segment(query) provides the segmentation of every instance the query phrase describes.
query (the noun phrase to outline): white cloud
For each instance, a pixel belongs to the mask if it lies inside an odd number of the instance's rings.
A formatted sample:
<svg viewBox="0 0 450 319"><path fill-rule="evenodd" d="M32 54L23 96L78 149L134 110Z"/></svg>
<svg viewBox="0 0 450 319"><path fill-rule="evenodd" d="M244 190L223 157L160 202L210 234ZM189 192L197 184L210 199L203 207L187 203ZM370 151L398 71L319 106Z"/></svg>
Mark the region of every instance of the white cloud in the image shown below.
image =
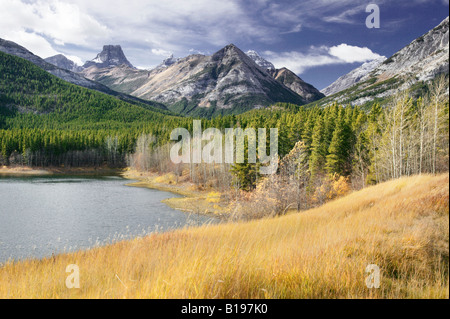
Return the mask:
<svg viewBox="0 0 450 319"><path fill-rule="evenodd" d="M354 16L359 12L364 12L365 5L367 5L367 0L342 0L338 1L326 0L305 0L292 2L287 5L280 3L272 4L263 10L263 16L267 23L276 24L280 25L285 28L294 24L313 29L319 29L323 30L330 29L326 27L329 22L350 24L348 23L353 23ZM378 3L386 0L377 0Z"/></svg>
<svg viewBox="0 0 450 319"><path fill-rule="evenodd" d="M173 52L161 49L152 49L151 51L154 55L166 57L170 56L172 53Z"/></svg>
<svg viewBox="0 0 450 319"><path fill-rule="evenodd" d="M86 60L91 59L93 50L100 50L102 45L120 43L124 47L130 46L132 50L129 58L132 63L145 65L155 63L164 52L173 52L177 55L185 55L192 46L199 49L222 46L240 40L249 42L256 41L276 41L278 34L262 24L248 9L248 2L240 0L173 0L169 1L151 0L130 0L126 1L110 0L0 0L0 37L16 40L12 36L14 32L27 32L43 39L58 52L68 53L67 46L78 53L83 52L82 58ZM36 46L35 54L45 57L50 50ZM267 0L252 0L255 7L267 6Z"/></svg>
<svg viewBox="0 0 450 319"><path fill-rule="evenodd" d="M58 45L64 45L64 43L71 43L81 45L87 44L93 39L106 37L110 31L108 28L97 21L89 15L81 11L77 5L71 4L56 0L45 1L25 2L18 0L0 0L0 5L2 9L0 12L0 25L2 32L22 30L31 30L35 33L42 35L51 39Z"/></svg>
<svg viewBox="0 0 450 319"><path fill-rule="evenodd" d="M365 47L360 48L362 47L352 46L344 43L337 46L334 46L329 49L329 54L336 57L341 60L347 63L364 62L374 60L382 56L373 52L369 48Z"/></svg>
<svg viewBox="0 0 450 319"><path fill-rule="evenodd" d="M35 54L39 56L44 58L58 54L59 52L55 50L49 42L41 36L35 33L31 32L27 32L23 30L17 30L6 34L0 35L1 37L14 42L24 47Z"/></svg>
<svg viewBox="0 0 450 319"><path fill-rule="evenodd" d="M196 54L205 55L209 55L212 54L208 51L203 51L192 48L190 49L189 50L189 54Z"/></svg>
<svg viewBox="0 0 450 319"><path fill-rule="evenodd" d="M79 66L81 66L85 63L78 57L73 55L70 55L64 54L65 57L72 61Z"/></svg>
<svg viewBox="0 0 450 319"><path fill-rule="evenodd" d="M0 0L0 37L15 41L43 57L56 53L75 54L84 60L92 59L104 44L121 44L125 51L130 62L136 65L157 65L161 60L161 56L166 56L173 52L175 56L183 56L189 53L190 49L205 51L213 50L230 43L245 43L250 47L276 44L283 39L283 34L303 32L309 28L330 32L334 30L329 23L362 23L357 14L363 12L368 0L342 0L338 1L326 0L279 1L259 0L178 0L165 1L157 0L94 0ZM339 46L329 52L319 52L312 50L306 53L286 52L277 54L276 59L294 65L299 71L308 68L302 61L289 62L289 56L311 62L313 66L331 62L346 63L345 51L350 50L349 56L358 61L366 57L370 57L370 52L353 48ZM375 0L377 4L387 3L387 0ZM402 0L401 3L410 5L410 1ZM449 0L434 0L446 2Z"/></svg>
<svg viewBox="0 0 450 319"><path fill-rule="evenodd" d="M237 38L254 37L261 38L266 37L265 28L250 17L248 12L240 0L225 1L221 0L173 0L169 1L151 0L144 1L136 0L123 1L107 0L80 0L71 2L77 4L81 11L86 12L95 17L113 31L110 39L125 38L130 41L146 42L149 47L162 49L168 51L184 50L204 44L215 45L225 45Z"/></svg>
<svg viewBox="0 0 450 319"><path fill-rule="evenodd" d="M308 69L319 66L338 64L359 63L370 61L382 57L378 54L373 52L368 48L364 48L353 46L344 43L337 46L329 47L324 46L318 47L311 47L309 51L305 53L293 51L277 53L278 52L267 51L263 53L277 68L286 67L299 75Z"/></svg>
<svg viewBox="0 0 450 319"><path fill-rule="evenodd" d="M109 30L87 14L81 12L77 6L57 0L43 1L0 0L0 37L13 41L25 47L40 57L44 58L64 52L64 47L66 43L78 45L88 45L91 41L102 38L108 35ZM78 63L82 60L79 57L65 54Z"/></svg>
<svg viewBox="0 0 450 319"><path fill-rule="evenodd" d="M291 30L284 32L281 33L284 34L297 33L302 31L302 24L298 24L294 26Z"/></svg>

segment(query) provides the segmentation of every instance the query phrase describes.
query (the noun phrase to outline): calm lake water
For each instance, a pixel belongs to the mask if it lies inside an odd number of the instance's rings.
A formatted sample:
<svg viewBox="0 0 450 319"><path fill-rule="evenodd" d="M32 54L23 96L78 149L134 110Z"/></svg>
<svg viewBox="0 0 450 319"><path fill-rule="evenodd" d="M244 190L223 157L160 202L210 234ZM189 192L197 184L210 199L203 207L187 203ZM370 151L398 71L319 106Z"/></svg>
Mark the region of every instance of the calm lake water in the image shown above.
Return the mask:
<svg viewBox="0 0 450 319"><path fill-rule="evenodd" d="M63 252L78 250L106 244L115 241L138 237L156 231L165 231L190 225L196 225L215 221L203 216L194 216L172 209L160 201L164 199L179 196L169 193L150 189L124 186L132 182L119 177L53 176L13 177L0 176L0 263L9 259L40 258Z"/></svg>

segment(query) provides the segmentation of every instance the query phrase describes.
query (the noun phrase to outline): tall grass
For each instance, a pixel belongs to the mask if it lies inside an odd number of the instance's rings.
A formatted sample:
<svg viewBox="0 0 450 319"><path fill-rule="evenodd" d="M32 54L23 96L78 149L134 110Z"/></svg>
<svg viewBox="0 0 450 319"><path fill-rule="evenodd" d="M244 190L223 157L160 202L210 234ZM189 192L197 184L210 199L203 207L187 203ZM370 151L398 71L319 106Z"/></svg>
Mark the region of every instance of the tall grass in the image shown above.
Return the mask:
<svg viewBox="0 0 450 319"><path fill-rule="evenodd" d="M437 176L418 176L392 181L359 191L315 209L278 218L179 230L124 242L105 247L63 255L39 261L33 260L7 264L0 268L0 298L307 298L449 298L449 174ZM370 264L377 264L381 269L381 289L367 289L365 268ZM70 264L77 264L80 269L80 289L66 289L66 266Z"/></svg>

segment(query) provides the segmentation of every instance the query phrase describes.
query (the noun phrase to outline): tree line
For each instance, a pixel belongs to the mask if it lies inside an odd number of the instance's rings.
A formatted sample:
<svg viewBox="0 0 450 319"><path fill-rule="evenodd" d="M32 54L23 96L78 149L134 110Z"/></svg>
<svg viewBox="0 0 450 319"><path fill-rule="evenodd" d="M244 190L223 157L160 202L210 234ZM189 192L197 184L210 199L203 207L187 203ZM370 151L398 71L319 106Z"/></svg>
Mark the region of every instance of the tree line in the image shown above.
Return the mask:
<svg viewBox="0 0 450 319"><path fill-rule="evenodd" d="M142 170L153 170L159 172L172 172L179 177L186 171L191 181L198 185L210 184L221 189L239 189L253 192L262 181L257 165L246 162L239 164L202 164L174 165L170 160L170 132L179 126L193 131L193 118L179 117L152 108L147 105L131 104L107 95L66 83L24 60L0 52L0 164L6 165L55 166L93 166L108 165L112 167L130 166ZM240 115L217 116L211 119L201 119L203 129L212 127L223 130L227 128L279 128L279 157L280 165L277 176L291 181L293 177L303 187L299 194L310 189L319 189L328 180L344 178L356 189L387 180L413 174L436 173L448 170L448 76L441 76L430 84L422 97L417 98L406 92L400 93L382 105L375 103L368 109L335 103L325 107L306 107L283 103L279 103L269 108L250 111Z"/></svg>

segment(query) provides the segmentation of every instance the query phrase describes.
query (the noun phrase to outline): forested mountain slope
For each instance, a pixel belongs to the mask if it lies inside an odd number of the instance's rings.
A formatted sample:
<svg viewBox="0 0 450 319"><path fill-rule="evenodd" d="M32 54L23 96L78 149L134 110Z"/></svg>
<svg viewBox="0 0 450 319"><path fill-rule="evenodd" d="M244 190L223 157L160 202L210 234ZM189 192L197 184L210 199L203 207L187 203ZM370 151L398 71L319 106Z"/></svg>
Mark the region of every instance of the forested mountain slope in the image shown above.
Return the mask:
<svg viewBox="0 0 450 319"><path fill-rule="evenodd" d="M159 121L167 116L161 112L170 113L161 110L144 103L137 103L131 104L102 93L71 84L52 75L30 62L18 57L0 52L0 112L3 118L1 123L4 128L14 126L14 116L34 118L46 118L45 126L59 126L65 123L77 123L82 126L94 125L99 126L102 121L104 126L113 126L119 124L150 121ZM44 115L41 117L34 117L30 115Z"/></svg>
<svg viewBox="0 0 450 319"><path fill-rule="evenodd" d="M168 111L163 111L144 103L129 103L105 94L66 82L47 72L27 60L0 52L0 145L1 149L0 162L7 165L11 163L44 166L52 165L97 166L106 163L113 166L125 166L125 155L133 152L138 137L144 133L161 136L161 140L168 141L170 129L186 124L189 120L170 115Z"/></svg>
<svg viewBox="0 0 450 319"><path fill-rule="evenodd" d="M124 101L137 104L145 104L167 112L166 106L160 103L140 99L136 97L115 91L106 86L91 80L87 79L81 75L47 62L38 56L37 56L25 48L11 41L0 39L0 51L9 54L25 59L51 74L67 82L98 91L112 96Z"/></svg>

